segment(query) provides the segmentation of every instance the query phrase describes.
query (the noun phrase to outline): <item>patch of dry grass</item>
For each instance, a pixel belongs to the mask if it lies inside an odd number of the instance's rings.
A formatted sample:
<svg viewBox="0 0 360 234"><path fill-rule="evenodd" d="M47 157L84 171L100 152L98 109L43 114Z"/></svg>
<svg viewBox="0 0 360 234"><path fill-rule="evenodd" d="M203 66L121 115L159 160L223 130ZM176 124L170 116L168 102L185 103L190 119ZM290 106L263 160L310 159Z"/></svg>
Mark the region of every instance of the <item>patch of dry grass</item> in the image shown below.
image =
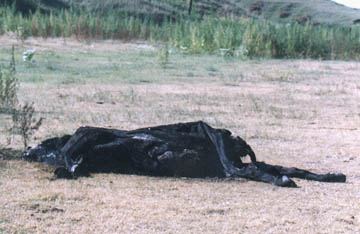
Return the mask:
<svg viewBox="0 0 360 234"><path fill-rule="evenodd" d="M112 43L94 47L84 44L74 46L70 52L64 52L66 46L58 41L51 49L56 55L52 64L59 64L59 71L44 70L40 67L30 68L31 74L20 63L18 75L25 78L21 82L20 99L34 101L36 109L45 117L44 123L35 136L34 144L49 137L74 132L77 127L87 125L129 129L185 121L204 120L216 127L225 127L247 140L257 154L258 158L266 162L309 169L320 173L331 172L344 172L348 177L347 184L332 184L296 180L300 188L288 189L240 179L233 181L150 177L110 174L96 174L89 178L81 178L77 180L52 180L52 169L42 165L13 160L0 160L0 233L225 233L360 233L360 176L359 169L360 109L359 64L354 62L295 60L252 60L248 61L228 60L215 56L186 56L179 54L170 54L170 65L165 69L156 63L156 52L139 50L135 45L116 45L112 50ZM40 51L53 42L50 38L42 44L29 41L17 48L37 47ZM120 70L113 69L103 75L97 71L111 66L116 63ZM74 76L66 69L72 65L77 66L81 72ZM42 62L42 52L35 57L39 66ZM21 149L21 143L15 141L12 147ZM128 74L128 79L117 79L121 74ZM36 75L42 75L42 79L36 81ZM70 83L62 82L72 78ZM0 121L6 121L0 115Z"/></svg>

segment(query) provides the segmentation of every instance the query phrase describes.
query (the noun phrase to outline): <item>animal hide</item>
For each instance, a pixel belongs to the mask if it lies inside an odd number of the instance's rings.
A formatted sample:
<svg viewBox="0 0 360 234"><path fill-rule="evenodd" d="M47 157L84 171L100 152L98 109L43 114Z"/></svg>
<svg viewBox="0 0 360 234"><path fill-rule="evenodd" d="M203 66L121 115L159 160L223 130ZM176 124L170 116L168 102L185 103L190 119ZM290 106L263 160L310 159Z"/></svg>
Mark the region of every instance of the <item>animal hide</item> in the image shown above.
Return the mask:
<svg viewBox="0 0 360 234"><path fill-rule="evenodd" d="M47 139L39 145L24 152L23 156L26 160L46 163L57 167L54 174L60 178L75 178L79 176L85 176L97 172L130 173L157 176L170 176L199 178L212 177L225 178L223 177L242 178L269 183L280 186L291 187L296 187L295 182L288 177L294 177L325 182L346 182L346 176L342 174L327 174L321 175L312 173L308 171L295 168L289 168L258 162L252 149L244 140L239 137L232 136L231 132L225 129L214 129L203 121L151 127L128 131L124 130L109 129L92 127L81 127L72 136L68 135L62 137ZM241 158L250 156L251 163L243 163Z"/></svg>

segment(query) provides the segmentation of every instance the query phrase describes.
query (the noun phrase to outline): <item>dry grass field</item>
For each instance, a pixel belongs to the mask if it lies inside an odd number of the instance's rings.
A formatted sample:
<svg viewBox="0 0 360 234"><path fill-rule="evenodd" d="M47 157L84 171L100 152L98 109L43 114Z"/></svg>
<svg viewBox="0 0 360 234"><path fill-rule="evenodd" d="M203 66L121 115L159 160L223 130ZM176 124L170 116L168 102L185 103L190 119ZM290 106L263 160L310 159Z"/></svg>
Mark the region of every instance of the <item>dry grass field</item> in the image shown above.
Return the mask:
<svg viewBox="0 0 360 234"><path fill-rule="evenodd" d="M53 180L52 168L15 159L0 159L0 233L280 233L360 233L360 63L348 61L278 60L249 60L211 55L188 55L173 50L165 67L160 65L157 47L136 43L124 43L111 41L82 43L73 40L49 39L45 40L31 39L22 42L5 35L0 40L0 63L6 63L10 56L9 52L12 44L16 44L17 75L20 81L19 99L33 102L39 115L45 118L43 124L30 143L34 145L47 138L73 132L79 127L86 125L128 129L179 122L203 120L215 127L226 128L245 139L253 148L259 160L274 164L304 168L318 173L341 172L347 175L347 183L322 183L295 179L300 188L290 189L241 179L232 180L170 178L158 178L132 175L110 174L94 174L90 177L73 180ZM22 52L29 48L37 48L33 63L24 64L21 59ZM21 151L21 141L16 137L10 147ZM5 124L8 117L0 115L1 130ZM1 132L0 142L6 139Z"/></svg>

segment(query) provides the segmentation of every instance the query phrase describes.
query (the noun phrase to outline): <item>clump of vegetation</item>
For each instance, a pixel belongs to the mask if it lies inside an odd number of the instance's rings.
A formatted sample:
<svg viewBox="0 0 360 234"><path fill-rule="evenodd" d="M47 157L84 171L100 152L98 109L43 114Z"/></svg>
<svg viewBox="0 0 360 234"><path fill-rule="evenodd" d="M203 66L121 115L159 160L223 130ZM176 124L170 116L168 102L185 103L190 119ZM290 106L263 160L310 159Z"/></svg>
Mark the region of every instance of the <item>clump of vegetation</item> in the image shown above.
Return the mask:
<svg viewBox="0 0 360 234"><path fill-rule="evenodd" d="M160 63L161 67L166 68L167 64L168 66L169 60L169 48L167 44L166 45L161 47L162 48L159 48L157 55L159 63Z"/></svg>
<svg viewBox="0 0 360 234"><path fill-rule="evenodd" d="M12 126L10 130L12 134L17 134L21 136L23 141L24 149L26 149L28 145L28 142L32 134L37 130L38 130L42 123L42 118L37 119L34 115L35 111L35 109L32 103L26 103L23 105L19 106L13 110L12 115L13 126Z"/></svg>
<svg viewBox="0 0 360 234"><path fill-rule="evenodd" d="M15 65L14 50L14 46L12 49L12 56L9 67L2 69L0 66L0 113L7 114L11 113L13 109L18 103L17 95L18 83L17 79L15 75L16 71Z"/></svg>
<svg viewBox="0 0 360 234"><path fill-rule="evenodd" d="M12 54L10 64L8 67L0 69L0 114L9 115L11 116L11 127L7 129L8 133L12 135L16 134L21 135L25 150L28 146L28 142L33 133L39 128L42 123L42 118L37 119L34 115L35 111L33 104L26 103L24 104L19 104L17 93L18 93L18 80L16 76L16 71L14 51L14 47L12 47Z"/></svg>

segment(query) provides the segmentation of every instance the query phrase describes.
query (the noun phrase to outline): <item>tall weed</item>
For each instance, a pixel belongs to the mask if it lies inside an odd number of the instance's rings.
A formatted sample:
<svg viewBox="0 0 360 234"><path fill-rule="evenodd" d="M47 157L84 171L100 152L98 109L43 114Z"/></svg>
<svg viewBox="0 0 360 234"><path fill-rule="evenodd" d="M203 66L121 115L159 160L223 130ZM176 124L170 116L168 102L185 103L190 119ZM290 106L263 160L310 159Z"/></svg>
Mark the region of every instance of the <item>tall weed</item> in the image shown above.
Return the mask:
<svg viewBox="0 0 360 234"><path fill-rule="evenodd" d="M26 102L25 104L19 104L17 93L18 93L18 80L16 76L16 69L14 52L14 47L12 47L11 62L10 60L9 66L2 69L0 69L0 114L10 115L12 122L10 128L6 129L10 135L18 134L21 135L24 146L24 149L26 149L29 140L32 134L41 126L42 122L42 118L36 118L34 105ZM1 128L3 128L6 123L2 124ZM2 146L1 142L0 144L1 148Z"/></svg>
<svg viewBox="0 0 360 234"><path fill-rule="evenodd" d="M17 95L18 85L18 81L15 75L16 71L15 64L14 51L14 47L12 47L12 55L9 67L1 69L1 66L0 69L0 114L3 113L7 114L11 113L15 106L17 105L18 101Z"/></svg>

